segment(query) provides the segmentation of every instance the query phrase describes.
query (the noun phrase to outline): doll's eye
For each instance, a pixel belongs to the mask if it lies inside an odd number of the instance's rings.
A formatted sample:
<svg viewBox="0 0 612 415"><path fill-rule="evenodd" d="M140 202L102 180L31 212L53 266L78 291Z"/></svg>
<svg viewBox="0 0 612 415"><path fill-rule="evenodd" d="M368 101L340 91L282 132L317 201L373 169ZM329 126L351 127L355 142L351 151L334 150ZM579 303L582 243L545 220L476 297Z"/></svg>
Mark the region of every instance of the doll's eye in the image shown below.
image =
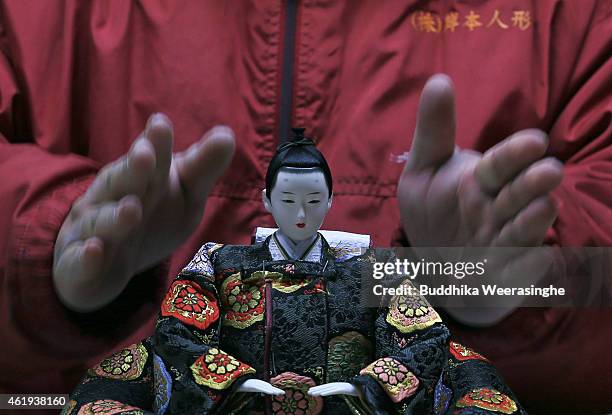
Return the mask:
<svg viewBox="0 0 612 415"><path fill-rule="evenodd" d="M312 200L307 203L311 204L316 204L320 203L320 200Z"/></svg>
<svg viewBox="0 0 612 415"><path fill-rule="evenodd" d="M293 204L294 202L293 200L285 199L283 199L282 202L290 204Z"/></svg>

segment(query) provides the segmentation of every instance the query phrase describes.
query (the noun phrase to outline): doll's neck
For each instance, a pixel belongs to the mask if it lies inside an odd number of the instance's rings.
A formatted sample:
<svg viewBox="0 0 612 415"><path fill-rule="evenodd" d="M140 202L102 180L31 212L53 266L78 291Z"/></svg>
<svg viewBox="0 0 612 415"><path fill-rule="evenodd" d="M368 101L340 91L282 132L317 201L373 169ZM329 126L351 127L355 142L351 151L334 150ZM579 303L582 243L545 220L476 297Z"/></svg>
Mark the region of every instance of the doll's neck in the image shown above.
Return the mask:
<svg viewBox="0 0 612 415"><path fill-rule="evenodd" d="M276 236L278 241L291 259L300 259L305 254L306 250L310 248L315 240L318 236L318 233L308 239L300 241L295 241L288 237L279 230L276 231Z"/></svg>

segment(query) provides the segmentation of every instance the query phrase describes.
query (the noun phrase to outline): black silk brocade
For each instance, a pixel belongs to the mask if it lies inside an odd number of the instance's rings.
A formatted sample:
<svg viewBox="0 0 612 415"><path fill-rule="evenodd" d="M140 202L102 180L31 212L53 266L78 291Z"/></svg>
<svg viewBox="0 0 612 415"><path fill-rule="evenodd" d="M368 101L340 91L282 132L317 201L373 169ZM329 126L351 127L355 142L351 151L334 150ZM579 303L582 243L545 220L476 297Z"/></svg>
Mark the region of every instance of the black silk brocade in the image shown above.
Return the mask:
<svg viewBox="0 0 612 415"><path fill-rule="evenodd" d="M503 393L517 404L516 414L525 414L512 393L503 382L491 364L484 360L457 360L449 351L450 332L440 321L428 327L404 334L387 322L387 308L366 308L360 304L361 279L376 254L371 249L362 255L339 261L324 239L321 262L289 261L272 261L268 247L269 237L265 242L249 246L223 246L213 251L210 257L215 277L185 269L176 279L193 281L219 299L223 280L239 274L243 281L258 271L278 272L289 287L294 280L301 287L293 292L272 289L273 327L270 360L271 379L287 371L312 379L316 385L337 381L350 382L360 387L366 403L354 397L325 397L322 402L321 414L499 414L476 406L457 407L456 402L476 388L489 388ZM154 336L141 342L148 354L141 373L136 379L120 380L102 377L90 371L70 397L74 403L69 413L76 414L83 405L102 399L116 401L136 408L117 413L155 413L178 414L263 414L263 398L258 394L235 392L244 381L251 378L263 379L265 317L241 329L224 324L225 307L219 300L220 318L203 330L174 317L160 315ZM213 348L218 348L257 371L241 376L224 390L214 390L196 382L191 367L198 358ZM384 357L392 357L407 367L419 379L418 390L398 403L393 402L380 384L372 377L358 372L376 360ZM343 339L362 339L363 344L352 340L347 343ZM160 360L165 368L162 375L160 369ZM171 393L165 391L171 382Z"/></svg>

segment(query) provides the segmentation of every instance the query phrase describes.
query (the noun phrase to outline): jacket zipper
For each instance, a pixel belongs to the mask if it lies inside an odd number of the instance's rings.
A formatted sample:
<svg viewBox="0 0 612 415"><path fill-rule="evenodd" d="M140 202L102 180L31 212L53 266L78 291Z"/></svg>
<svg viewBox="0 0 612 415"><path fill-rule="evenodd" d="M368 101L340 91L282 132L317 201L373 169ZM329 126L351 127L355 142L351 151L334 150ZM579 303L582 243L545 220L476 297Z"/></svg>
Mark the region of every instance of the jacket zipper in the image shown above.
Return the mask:
<svg viewBox="0 0 612 415"><path fill-rule="evenodd" d="M285 0L284 4L283 35L283 59L281 73L281 90L279 106L279 117L278 124L279 144L292 138L291 127L292 111L293 107L294 71L296 44L297 17L299 0Z"/></svg>

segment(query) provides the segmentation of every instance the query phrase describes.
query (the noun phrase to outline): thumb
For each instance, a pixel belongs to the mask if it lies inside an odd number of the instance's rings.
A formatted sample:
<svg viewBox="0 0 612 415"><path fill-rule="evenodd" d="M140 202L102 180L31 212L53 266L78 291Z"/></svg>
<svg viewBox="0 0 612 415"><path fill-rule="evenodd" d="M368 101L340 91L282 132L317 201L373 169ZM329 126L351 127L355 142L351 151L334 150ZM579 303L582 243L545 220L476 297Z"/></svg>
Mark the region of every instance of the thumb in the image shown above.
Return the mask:
<svg viewBox="0 0 612 415"><path fill-rule="evenodd" d="M175 157L179 178L183 189L191 200L198 202L203 202L215 183L228 167L232 159L235 147L235 137L231 128L224 126L215 126L205 134L203 138L188 149Z"/></svg>
<svg viewBox="0 0 612 415"><path fill-rule="evenodd" d="M436 74L429 79L423 89L419 104L417 119L417 123L407 164L406 169L417 170L439 166L453 155L455 144L455 114L454 91L451 79L443 74Z"/></svg>

